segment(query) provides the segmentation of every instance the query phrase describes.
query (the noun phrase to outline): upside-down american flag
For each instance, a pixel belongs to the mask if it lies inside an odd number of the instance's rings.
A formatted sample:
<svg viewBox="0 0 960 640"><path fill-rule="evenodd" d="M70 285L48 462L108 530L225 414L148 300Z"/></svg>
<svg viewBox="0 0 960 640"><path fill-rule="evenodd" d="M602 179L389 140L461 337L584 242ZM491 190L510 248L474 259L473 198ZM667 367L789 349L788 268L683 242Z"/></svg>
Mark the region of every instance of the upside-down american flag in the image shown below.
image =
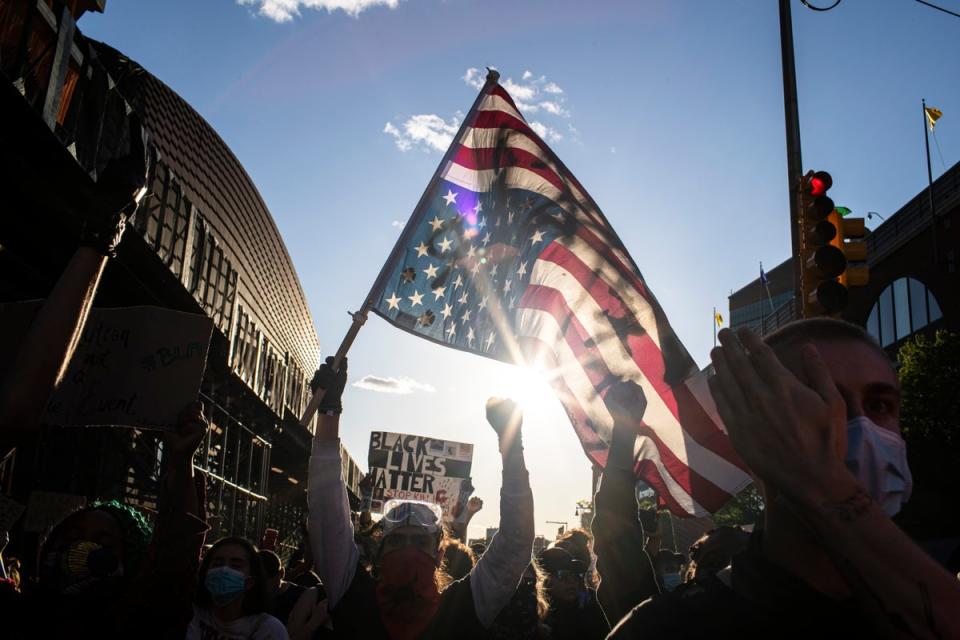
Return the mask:
<svg viewBox="0 0 960 640"><path fill-rule="evenodd" d="M703 515L717 509L750 481L720 424L702 376L676 336L629 254L591 197L523 118L514 102L492 72L407 225L372 294L372 310L396 326L443 345L508 362L536 363L548 376L590 460L604 467L613 422L603 396L613 382L627 378L640 384L647 402L636 408L640 434L636 443L636 474L657 492L659 504L678 515Z"/></svg>

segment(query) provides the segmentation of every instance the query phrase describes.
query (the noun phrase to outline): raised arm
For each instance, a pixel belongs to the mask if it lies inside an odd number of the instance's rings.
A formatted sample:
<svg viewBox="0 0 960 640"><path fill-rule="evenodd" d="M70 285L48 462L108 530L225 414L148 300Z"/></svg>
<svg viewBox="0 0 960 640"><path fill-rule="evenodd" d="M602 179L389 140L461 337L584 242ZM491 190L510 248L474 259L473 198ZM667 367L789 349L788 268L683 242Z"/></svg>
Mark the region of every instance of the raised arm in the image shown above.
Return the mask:
<svg viewBox="0 0 960 640"><path fill-rule="evenodd" d="M491 398L487 403L487 419L498 435L503 468L500 509L500 527L487 549L477 562L470 575L471 588L477 617L484 627L489 627L513 595L525 570L531 559L534 536L533 499L524 459L521 438L522 413L513 401Z"/></svg>
<svg viewBox="0 0 960 640"><path fill-rule="evenodd" d="M319 412L319 421L309 465L308 488L308 527L315 568L326 590L329 609L334 609L353 581L357 567L359 552L354 541L354 533L346 487L341 474L342 465L340 454L339 420L342 410L341 397L347 378L347 362L345 358L339 371L332 370L333 358L329 357L318 370L311 384L314 391L319 387L326 390Z"/></svg>
<svg viewBox="0 0 960 640"><path fill-rule="evenodd" d="M598 600L611 623L615 624L634 607L659 591L651 561L645 549L645 532L638 516L638 508L635 491L636 477L633 470L634 448L637 436L636 419L631 413L631 409L642 405L642 390L633 382L622 382L607 391L606 402L613 409L614 425L607 464L594 499L594 518L591 526L594 537L594 549L597 556L597 567L601 580L597 593ZM637 394L641 395L639 403Z"/></svg>
<svg viewBox="0 0 960 640"><path fill-rule="evenodd" d="M59 385L69 365L83 331L108 258L113 255L124 231L126 218L135 210L144 193L145 169L142 144L133 144L130 155L110 162L97 182L90 213L84 221L79 246L59 278L20 344L19 351L0 386L0 457L39 426L42 414L51 394ZM139 141L139 126L130 131L133 142Z"/></svg>

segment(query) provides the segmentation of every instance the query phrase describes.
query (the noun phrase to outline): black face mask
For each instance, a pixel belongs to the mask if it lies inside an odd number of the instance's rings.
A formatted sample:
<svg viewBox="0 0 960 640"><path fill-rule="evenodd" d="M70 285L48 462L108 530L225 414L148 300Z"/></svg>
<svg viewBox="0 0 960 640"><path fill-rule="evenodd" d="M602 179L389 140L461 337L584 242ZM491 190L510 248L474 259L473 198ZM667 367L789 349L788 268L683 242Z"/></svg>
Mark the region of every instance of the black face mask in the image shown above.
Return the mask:
<svg viewBox="0 0 960 640"><path fill-rule="evenodd" d="M123 569L116 551L89 541L82 540L73 542L46 555L40 569L40 582L46 589L66 595L74 595L88 593L118 582L123 575Z"/></svg>

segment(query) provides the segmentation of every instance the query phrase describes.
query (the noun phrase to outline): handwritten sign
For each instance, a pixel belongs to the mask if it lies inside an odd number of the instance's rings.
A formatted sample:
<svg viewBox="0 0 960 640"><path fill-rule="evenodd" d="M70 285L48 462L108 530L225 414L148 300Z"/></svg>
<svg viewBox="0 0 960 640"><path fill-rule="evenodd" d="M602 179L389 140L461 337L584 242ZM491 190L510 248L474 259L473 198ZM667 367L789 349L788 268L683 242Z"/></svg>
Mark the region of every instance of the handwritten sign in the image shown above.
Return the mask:
<svg viewBox="0 0 960 640"><path fill-rule="evenodd" d="M178 414L188 403L197 399L201 380L204 373L213 320L203 315L186 313L158 307L130 307L92 310L72 360L61 384L48 403L43 419L45 423L66 426L123 426L153 429L168 429L174 425ZM0 367L9 367L17 350L42 302L0 304L0 334L6 344L0 350Z"/></svg>
<svg viewBox="0 0 960 640"><path fill-rule="evenodd" d="M373 492L370 510L375 513L382 512L384 502L393 499L428 501L440 505L446 519L460 514L473 489L470 480L473 450L473 445L421 436L379 431L373 431L371 435L368 464L373 475Z"/></svg>
<svg viewBox="0 0 960 640"><path fill-rule="evenodd" d="M58 523L65 517L86 504L86 498L82 496L52 492L40 491L32 491L28 499L27 510L23 529L27 532L44 532Z"/></svg>

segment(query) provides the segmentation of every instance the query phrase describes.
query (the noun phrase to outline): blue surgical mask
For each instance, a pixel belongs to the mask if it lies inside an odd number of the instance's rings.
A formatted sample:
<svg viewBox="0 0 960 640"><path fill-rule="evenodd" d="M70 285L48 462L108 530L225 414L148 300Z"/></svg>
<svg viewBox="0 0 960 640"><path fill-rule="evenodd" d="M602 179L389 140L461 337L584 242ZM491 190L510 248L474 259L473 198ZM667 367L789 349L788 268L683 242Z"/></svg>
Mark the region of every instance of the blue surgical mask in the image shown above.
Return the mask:
<svg viewBox="0 0 960 640"><path fill-rule="evenodd" d="M682 576L678 573L664 573L661 578L665 591L672 591L678 587L682 582Z"/></svg>
<svg viewBox="0 0 960 640"><path fill-rule="evenodd" d="M848 442L845 464L871 496L889 516L895 515L909 498L912 490L912 476L907 462L906 445L899 433L880 427L864 416L858 416L847 423L847 436Z"/></svg>
<svg viewBox="0 0 960 640"><path fill-rule="evenodd" d="M225 566L208 569L204 584L216 606L225 606L243 595L246 585L246 577L242 572Z"/></svg>

